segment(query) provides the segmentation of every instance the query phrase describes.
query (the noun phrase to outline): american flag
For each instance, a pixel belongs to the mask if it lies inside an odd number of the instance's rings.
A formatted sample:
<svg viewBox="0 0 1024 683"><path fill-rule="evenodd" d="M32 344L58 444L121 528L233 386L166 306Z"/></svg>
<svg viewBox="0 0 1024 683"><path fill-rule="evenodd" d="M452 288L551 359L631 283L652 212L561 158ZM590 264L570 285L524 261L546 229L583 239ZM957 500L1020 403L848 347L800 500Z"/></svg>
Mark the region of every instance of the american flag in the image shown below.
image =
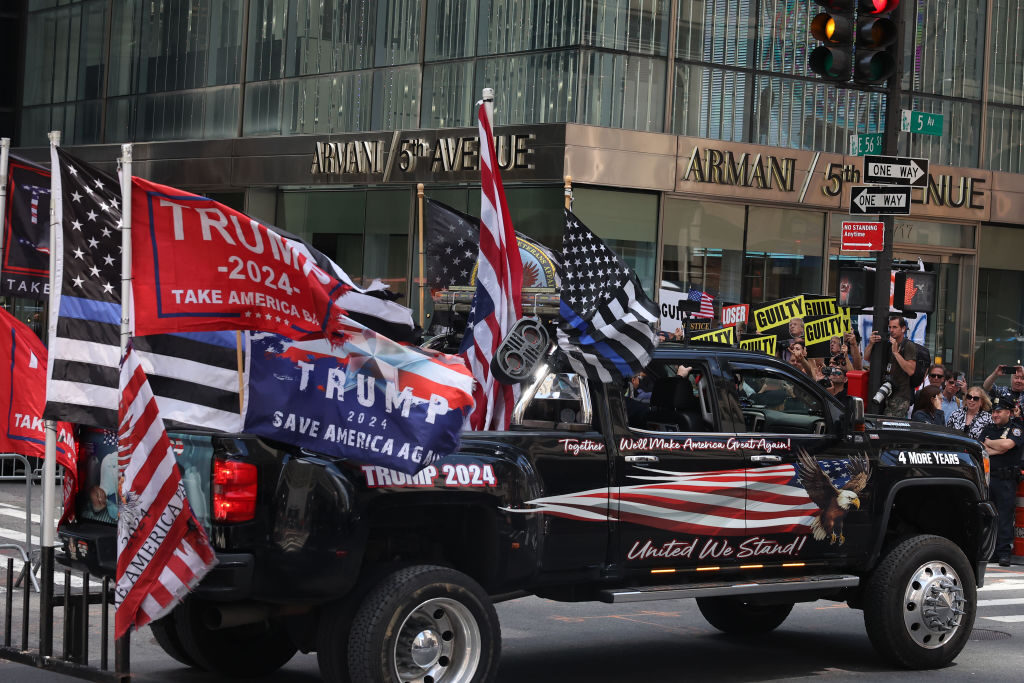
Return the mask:
<svg viewBox="0 0 1024 683"><path fill-rule="evenodd" d="M196 519L189 504L171 443L164 428L155 399L139 359L129 345L121 368L118 443L119 459L127 459L119 489L118 544L115 595L115 635L120 639L133 625L136 630L170 612L199 582L216 563L216 557L205 531Z"/></svg>
<svg viewBox="0 0 1024 683"><path fill-rule="evenodd" d="M632 486L595 489L576 493L532 499L524 503L532 508L502 508L508 511L522 513L543 513L575 520L597 522L620 521L682 534L737 536L772 533L809 534L811 525L820 511L801 484L794 464L785 464L772 467L688 473L681 473L650 468L638 468L649 473L631 477L649 482ZM845 460L818 460L821 467L839 489L849 480L850 473Z"/></svg>
<svg viewBox="0 0 1024 683"><path fill-rule="evenodd" d="M48 374L46 417L110 429L117 427L121 308L121 229L120 184L115 178L79 160L54 146L51 152L52 168L60 171L55 176L54 213L59 224L54 247L54 300L50 308ZM241 431L242 420L239 411L237 358L234 333L201 333L176 335L158 335L136 338L136 350L149 374L165 420L173 426L197 426L228 431Z"/></svg>
<svg viewBox="0 0 1024 683"><path fill-rule="evenodd" d="M694 318L714 318L714 313L713 298L705 292L691 287L688 293L688 300L692 302L696 302L700 304L699 310L690 315Z"/></svg>
<svg viewBox="0 0 1024 683"><path fill-rule="evenodd" d="M566 209L566 222L563 237L560 315L562 320L557 331L559 353L576 372L603 383L636 375L647 365L656 343L656 337L652 326L658 319L658 309L643 289L635 273L611 249L574 215Z"/></svg>
<svg viewBox="0 0 1024 683"><path fill-rule="evenodd" d="M490 370L490 362L503 339L521 317L522 264L515 233L508 210L495 152L493 132L486 102L480 102L478 109L481 169L481 223L476 288L467 327L460 351L475 379L474 394L475 406L468 423L473 430L503 430L508 428L517 393L516 388L497 382Z"/></svg>

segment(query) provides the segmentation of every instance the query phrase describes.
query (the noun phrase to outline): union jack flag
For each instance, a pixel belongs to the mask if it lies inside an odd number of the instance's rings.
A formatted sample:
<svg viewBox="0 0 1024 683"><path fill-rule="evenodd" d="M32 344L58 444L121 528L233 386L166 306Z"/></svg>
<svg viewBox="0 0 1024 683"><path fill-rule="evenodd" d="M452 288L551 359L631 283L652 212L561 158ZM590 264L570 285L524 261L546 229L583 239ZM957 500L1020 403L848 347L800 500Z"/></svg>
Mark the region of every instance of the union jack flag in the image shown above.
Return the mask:
<svg viewBox="0 0 1024 683"><path fill-rule="evenodd" d="M775 533L807 534L819 508L810 498L800 482L794 464L761 468L684 473L640 467L649 474L630 477L648 482L632 486L604 488L525 501L530 509L502 508L510 512L527 513L541 512L559 517L591 522L621 521L682 534L728 536ZM843 461L818 460L819 464L838 488L851 476Z"/></svg>
<svg viewBox="0 0 1024 683"><path fill-rule="evenodd" d="M690 288L688 294L688 300L692 302L699 302L700 306L699 311L692 313L690 317L697 318L714 318L714 313L713 298L705 292L694 288Z"/></svg>
<svg viewBox="0 0 1024 683"><path fill-rule="evenodd" d="M473 396L476 405L468 420L472 430L503 430L508 428L517 393L513 387L497 382L491 372L490 362L501 342L521 316L522 263L514 230L508 210L495 152L493 132L487 103L480 101L478 110L482 191L481 195L480 242L476 289L466 331L460 349L475 380Z"/></svg>
<svg viewBox="0 0 1024 683"><path fill-rule="evenodd" d="M200 581L217 562L205 530L198 522L189 504L173 450L146 375L135 352L128 347L121 366L118 444L118 458L127 460L119 486L118 544L115 595L115 635L120 639L133 625L136 630L170 612Z"/></svg>

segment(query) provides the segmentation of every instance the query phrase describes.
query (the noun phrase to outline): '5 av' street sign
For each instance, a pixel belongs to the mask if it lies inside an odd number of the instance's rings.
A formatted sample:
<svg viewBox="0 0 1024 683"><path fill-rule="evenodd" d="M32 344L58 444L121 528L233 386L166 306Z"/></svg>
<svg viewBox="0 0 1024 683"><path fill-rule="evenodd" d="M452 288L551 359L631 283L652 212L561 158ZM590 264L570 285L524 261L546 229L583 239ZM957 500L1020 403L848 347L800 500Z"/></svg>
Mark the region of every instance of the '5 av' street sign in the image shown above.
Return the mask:
<svg viewBox="0 0 1024 683"><path fill-rule="evenodd" d="M911 186L852 186L851 195L850 214L870 214L909 215L911 203Z"/></svg>
<svg viewBox="0 0 1024 683"><path fill-rule="evenodd" d="M864 159L864 182L878 184L888 184L907 185L917 187L927 187L928 181L928 169L929 163L927 159L866 155Z"/></svg>

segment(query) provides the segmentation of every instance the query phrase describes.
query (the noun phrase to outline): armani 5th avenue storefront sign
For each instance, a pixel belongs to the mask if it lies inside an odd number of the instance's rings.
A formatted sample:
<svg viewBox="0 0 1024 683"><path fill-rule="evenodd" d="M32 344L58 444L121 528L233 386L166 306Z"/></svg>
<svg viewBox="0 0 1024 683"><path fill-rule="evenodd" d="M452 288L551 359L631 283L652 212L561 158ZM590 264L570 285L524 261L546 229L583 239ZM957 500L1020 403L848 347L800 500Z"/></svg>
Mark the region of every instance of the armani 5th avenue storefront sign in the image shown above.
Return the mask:
<svg viewBox="0 0 1024 683"><path fill-rule="evenodd" d="M678 138L677 148L675 192L745 200L777 202L792 206L802 206L842 211L842 207L848 207L850 187L862 183L863 158L859 157L720 142L691 138ZM927 187L913 188L911 216L966 220L987 220L992 174L986 170L945 167L931 164Z"/></svg>
<svg viewBox="0 0 1024 683"><path fill-rule="evenodd" d="M332 182L370 182L374 183L478 180L480 171L479 140L477 129L447 129L439 131L426 130L344 136L329 140L316 141L311 160L310 175ZM504 177L510 179L559 178L562 162L554 150L563 148L557 130L544 129L507 128L496 131L495 146L498 164Z"/></svg>

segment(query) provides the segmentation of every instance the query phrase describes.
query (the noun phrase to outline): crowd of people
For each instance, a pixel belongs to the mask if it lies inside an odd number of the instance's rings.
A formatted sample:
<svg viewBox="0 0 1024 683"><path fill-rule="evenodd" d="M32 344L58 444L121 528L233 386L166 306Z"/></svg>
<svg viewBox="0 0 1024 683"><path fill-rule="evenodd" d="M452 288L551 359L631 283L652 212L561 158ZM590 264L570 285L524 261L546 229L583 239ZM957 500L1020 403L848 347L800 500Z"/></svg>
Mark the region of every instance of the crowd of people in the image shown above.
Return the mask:
<svg viewBox="0 0 1024 683"><path fill-rule="evenodd" d="M991 496L999 512L996 549L992 560L1009 567L1014 532L1013 525L1017 485L1021 477L1022 454L1024 450L1024 366L998 365L980 385L969 386L964 373L937 363L931 363L918 390L919 360L918 347L908 337L907 321L902 316L891 316L888 322L885 377L889 385L889 393L881 409L885 416L941 426L961 432L983 444L990 455L991 473ZM791 341L784 359L811 377L822 382L833 396L846 398L846 371L863 369L864 361L859 352L859 341L852 332L839 341L840 353L825 359L808 359L801 338ZM870 359L875 344L884 343L882 334L873 330L864 354ZM1001 377L1009 377L1009 386L997 383Z"/></svg>

